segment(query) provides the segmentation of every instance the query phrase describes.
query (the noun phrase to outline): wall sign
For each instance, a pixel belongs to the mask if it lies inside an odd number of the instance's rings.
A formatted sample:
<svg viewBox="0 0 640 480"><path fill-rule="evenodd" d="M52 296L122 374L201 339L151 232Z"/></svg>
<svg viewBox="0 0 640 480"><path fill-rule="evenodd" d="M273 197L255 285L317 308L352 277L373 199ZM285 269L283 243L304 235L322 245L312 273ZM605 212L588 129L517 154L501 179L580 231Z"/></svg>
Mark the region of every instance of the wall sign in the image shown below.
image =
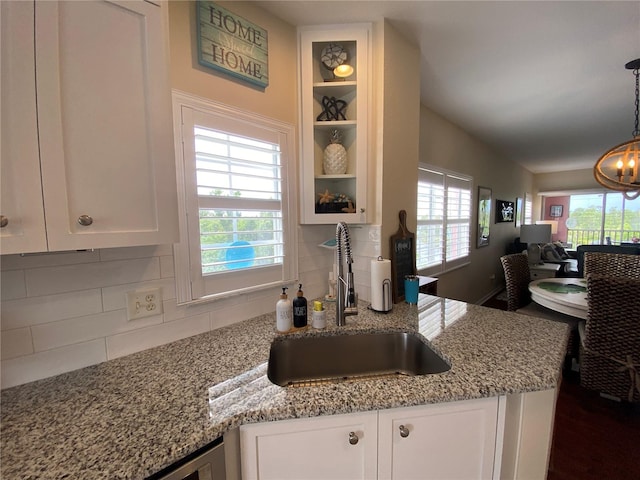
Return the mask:
<svg viewBox="0 0 640 480"><path fill-rule="evenodd" d="M198 46L198 61L202 65L228 74L264 88L269 84L268 67L268 39L266 30L223 8L210 1L196 1Z"/></svg>

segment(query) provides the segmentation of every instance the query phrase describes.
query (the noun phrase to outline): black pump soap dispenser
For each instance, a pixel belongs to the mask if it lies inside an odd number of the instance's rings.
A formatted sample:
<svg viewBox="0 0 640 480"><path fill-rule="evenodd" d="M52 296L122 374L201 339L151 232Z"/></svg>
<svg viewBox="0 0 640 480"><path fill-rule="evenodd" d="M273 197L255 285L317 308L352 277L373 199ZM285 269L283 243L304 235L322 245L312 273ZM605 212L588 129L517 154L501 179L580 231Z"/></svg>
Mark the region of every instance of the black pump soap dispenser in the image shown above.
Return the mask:
<svg viewBox="0 0 640 480"><path fill-rule="evenodd" d="M302 290L302 284L299 284L299 289L296 297L293 301L293 322L295 328L299 328L307 326L307 301Z"/></svg>

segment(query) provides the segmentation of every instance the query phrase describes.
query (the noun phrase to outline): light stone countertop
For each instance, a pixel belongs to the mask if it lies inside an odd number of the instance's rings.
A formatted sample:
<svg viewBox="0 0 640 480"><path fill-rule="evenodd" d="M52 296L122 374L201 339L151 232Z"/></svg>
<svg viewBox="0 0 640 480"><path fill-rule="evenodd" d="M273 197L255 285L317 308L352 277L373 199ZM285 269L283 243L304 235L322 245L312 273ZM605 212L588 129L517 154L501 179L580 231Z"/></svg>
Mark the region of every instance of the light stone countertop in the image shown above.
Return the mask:
<svg viewBox="0 0 640 480"><path fill-rule="evenodd" d="M418 307L400 303L388 314L374 313L361 302L358 316L349 316L345 327L335 327L333 312L329 311L327 329L319 331L308 328L291 335L329 335L339 329L346 331L420 331L453 366L447 373L412 377L369 379L311 387L291 388L275 386L265 377L270 343L276 335L274 313L128 356L39 381L1 391L1 476L4 480L77 478L90 479L141 479L161 470L234 428L247 423L418 405L549 389L557 386L570 330L563 324L421 294Z"/></svg>

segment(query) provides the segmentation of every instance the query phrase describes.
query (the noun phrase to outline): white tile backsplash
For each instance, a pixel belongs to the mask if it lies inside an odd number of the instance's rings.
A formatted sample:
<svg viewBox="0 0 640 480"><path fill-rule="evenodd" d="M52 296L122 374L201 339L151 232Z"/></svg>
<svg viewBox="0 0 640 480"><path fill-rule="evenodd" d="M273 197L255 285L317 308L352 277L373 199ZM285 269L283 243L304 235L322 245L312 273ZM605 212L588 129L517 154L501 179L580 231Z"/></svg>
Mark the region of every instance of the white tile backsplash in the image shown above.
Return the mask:
<svg viewBox="0 0 640 480"><path fill-rule="evenodd" d="M12 271L4 271L0 272L0 281L1 299L2 301L22 298L26 297L26 290L25 275L23 270L14 270ZM4 268L4 261L2 265Z"/></svg>
<svg viewBox="0 0 640 480"><path fill-rule="evenodd" d="M156 315L128 321L126 311L122 309L93 315L37 325L31 328L32 332L34 348L36 352L56 348L63 346L109 336L128 331L142 328L163 323L162 315Z"/></svg>
<svg viewBox="0 0 640 480"><path fill-rule="evenodd" d="M33 347L31 333L28 327L7 330L0 332L1 340L1 359L4 360L33 353Z"/></svg>
<svg viewBox="0 0 640 480"><path fill-rule="evenodd" d="M105 338L88 342L46 351L1 361L1 374L3 388L41 379L102 362L107 360L105 344Z"/></svg>
<svg viewBox="0 0 640 480"><path fill-rule="evenodd" d="M80 265L61 266L31 269L25 271L25 278L28 296L45 295L80 290L84 290L88 288L105 287L110 285L137 282L160 278L159 257L150 257L148 258L99 262Z"/></svg>
<svg viewBox="0 0 640 480"><path fill-rule="evenodd" d="M3 330L46 323L103 312L101 289L93 289L67 293L23 298L16 300L3 301L0 307ZM119 308L123 308L122 304Z"/></svg>
<svg viewBox="0 0 640 480"><path fill-rule="evenodd" d="M180 339L206 332L210 330L210 323L209 314L205 313L200 315L158 325L139 329L111 336L106 338L108 357L112 359L133 353L158 346Z"/></svg>
<svg viewBox="0 0 640 480"><path fill-rule="evenodd" d="M14 255L0 257L2 301L1 307L2 373L2 388L43 378L136 352L274 311L280 290L276 288L223 298L213 302L189 305L177 305L172 246L164 245L22 256ZM332 269L335 251L317 246L335 235L335 224L298 227L298 253L299 275L307 299L319 298L328 292L328 274ZM380 253L379 226L351 226L356 286L361 300L369 300L370 260ZM126 320L125 292L159 286L162 290L164 314L130 322ZM297 285L291 284L290 294L294 296Z"/></svg>

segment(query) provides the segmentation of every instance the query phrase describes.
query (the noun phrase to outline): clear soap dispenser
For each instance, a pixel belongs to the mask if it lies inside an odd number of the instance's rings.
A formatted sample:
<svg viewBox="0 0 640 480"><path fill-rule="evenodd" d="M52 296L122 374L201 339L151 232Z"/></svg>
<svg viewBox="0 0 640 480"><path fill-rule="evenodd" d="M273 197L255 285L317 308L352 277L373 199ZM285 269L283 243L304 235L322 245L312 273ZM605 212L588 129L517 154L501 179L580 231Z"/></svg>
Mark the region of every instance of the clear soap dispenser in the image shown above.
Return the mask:
<svg viewBox="0 0 640 480"><path fill-rule="evenodd" d="M291 302L288 298L286 291L288 287L282 287L282 293L279 300L276 305L276 329L280 332L287 332L291 329L292 325L292 306Z"/></svg>

